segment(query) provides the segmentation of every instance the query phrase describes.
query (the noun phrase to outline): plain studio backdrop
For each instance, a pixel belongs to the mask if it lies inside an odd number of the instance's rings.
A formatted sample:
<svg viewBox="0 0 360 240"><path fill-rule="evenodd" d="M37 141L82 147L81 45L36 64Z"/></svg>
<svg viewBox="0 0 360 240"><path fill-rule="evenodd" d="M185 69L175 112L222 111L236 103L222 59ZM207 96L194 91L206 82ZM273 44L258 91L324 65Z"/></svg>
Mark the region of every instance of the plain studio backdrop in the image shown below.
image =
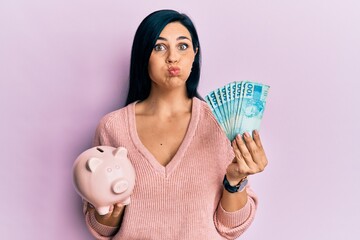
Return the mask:
<svg viewBox="0 0 360 240"><path fill-rule="evenodd" d="M152 11L167 8L176 9L189 15L197 26L203 53L202 75L199 90L203 97L210 91L232 81L251 80L271 85L260 133L269 159L269 165L263 173L251 177L251 183L260 200L256 218L249 230L239 239L254 240L274 239L281 240L333 240L358 239L360 210L360 159L359 128L360 88L360 5L358 0L279 0L169 1L71 0L0 0L0 108L1 168L0 239L55 240L92 239L86 228L81 212L81 202L72 185L71 168L76 157L90 146L97 123L104 114L123 106L127 94L130 51L134 33L141 20Z"/></svg>

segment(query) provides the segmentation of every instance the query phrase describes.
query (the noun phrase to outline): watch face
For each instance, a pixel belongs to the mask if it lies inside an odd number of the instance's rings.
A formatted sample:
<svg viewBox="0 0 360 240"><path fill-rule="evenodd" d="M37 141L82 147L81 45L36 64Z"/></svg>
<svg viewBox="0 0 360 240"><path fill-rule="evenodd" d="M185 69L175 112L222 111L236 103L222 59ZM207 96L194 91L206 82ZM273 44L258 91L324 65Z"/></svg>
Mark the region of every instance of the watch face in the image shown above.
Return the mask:
<svg viewBox="0 0 360 240"><path fill-rule="evenodd" d="M246 178L243 179L239 184L235 186L231 186L228 181L226 177L226 174L224 177L223 183L224 187L227 191L231 193L240 192L244 189L248 182L248 179Z"/></svg>
<svg viewBox="0 0 360 240"><path fill-rule="evenodd" d="M237 191L239 192L243 190L247 184L248 183L248 179L246 177L245 180L244 178L238 186L238 190Z"/></svg>

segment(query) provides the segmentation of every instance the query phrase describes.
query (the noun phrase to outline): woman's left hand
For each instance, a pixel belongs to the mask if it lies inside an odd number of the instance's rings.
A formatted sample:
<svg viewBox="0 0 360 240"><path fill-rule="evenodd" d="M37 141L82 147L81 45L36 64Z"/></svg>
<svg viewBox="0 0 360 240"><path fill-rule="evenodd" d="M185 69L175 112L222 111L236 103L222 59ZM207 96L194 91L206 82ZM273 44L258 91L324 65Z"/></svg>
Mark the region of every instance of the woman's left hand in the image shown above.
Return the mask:
<svg viewBox="0 0 360 240"><path fill-rule="evenodd" d="M258 131L254 130L253 133L253 137L247 132L243 134L244 140L240 134L232 141L232 146L235 154L235 158L233 159L232 163L228 165L227 169L226 176L230 184L233 186L239 183L241 180L249 175L252 175L263 171L267 165L268 161L261 143L260 137Z"/></svg>

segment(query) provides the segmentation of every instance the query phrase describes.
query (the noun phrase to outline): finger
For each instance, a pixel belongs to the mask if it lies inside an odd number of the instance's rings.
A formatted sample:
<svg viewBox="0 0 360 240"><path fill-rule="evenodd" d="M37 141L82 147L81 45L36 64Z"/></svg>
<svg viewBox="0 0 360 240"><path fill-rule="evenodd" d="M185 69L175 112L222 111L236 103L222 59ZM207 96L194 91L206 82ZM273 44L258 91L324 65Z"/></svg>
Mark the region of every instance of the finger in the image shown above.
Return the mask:
<svg viewBox="0 0 360 240"><path fill-rule="evenodd" d="M239 144L237 142L237 136L234 141L232 143L233 150L235 155L235 158L233 159L233 163L238 163L239 161L243 161L246 165L246 163L239 147ZM240 137L241 139L241 136Z"/></svg>
<svg viewBox="0 0 360 240"><path fill-rule="evenodd" d="M266 167L268 163L266 155L262 145L259 133L257 130L254 130L253 133L253 137L255 144L258 147L253 149L255 157L256 156L254 160L258 165L260 171L263 171L265 167Z"/></svg>
<svg viewBox="0 0 360 240"><path fill-rule="evenodd" d="M253 138L256 145L261 149L263 148L260 137L258 130L254 130L253 133Z"/></svg>
<svg viewBox="0 0 360 240"><path fill-rule="evenodd" d="M261 147L260 149L253 139L249 133L245 133L244 135L245 143L250 154L252 158L252 161L258 164L261 159L262 159L263 151Z"/></svg>
<svg viewBox="0 0 360 240"><path fill-rule="evenodd" d="M114 217L118 217L121 213L124 206L120 203L118 205L117 203L114 207L114 211L113 209L112 216Z"/></svg>
<svg viewBox="0 0 360 240"><path fill-rule="evenodd" d="M248 149L248 148L243 140L241 135L238 135L236 138L236 144L238 148L237 148L239 153L236 156L239 172L241 174L249 175L254 173L255 169L257 169L256 162L254 162L253 158Z"/></svg>
<svg viewBox="0 0 360 240"><path fill-rule="evenodd" d="M241 135L237 135L236 139L236 143L243 159L245 160L248 165L252 162L252 157L243 139ZM245 134L247 133L244 133L244 138L246 138Z"/></svg>
<svg viewBox="0 0 360 240"><path fill-rule="evenodd" d="M86 213L88 210L88 202L87 201L83 199L82 202L83 200L83 213Z"/></svg>

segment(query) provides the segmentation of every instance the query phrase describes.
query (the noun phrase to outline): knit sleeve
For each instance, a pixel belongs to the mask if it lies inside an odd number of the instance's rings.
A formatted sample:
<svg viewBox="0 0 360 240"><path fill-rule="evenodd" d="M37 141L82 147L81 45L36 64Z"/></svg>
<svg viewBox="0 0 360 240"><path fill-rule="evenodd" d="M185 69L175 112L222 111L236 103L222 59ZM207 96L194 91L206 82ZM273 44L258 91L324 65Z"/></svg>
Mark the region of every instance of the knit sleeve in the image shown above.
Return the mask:
<svg viewBox="0 0 360 240"><path fill-rule="evenodd" d="M94 136L92 145L95 147L96 146L104 145L105 139L104 135L105 127L105 119L102 119L98 125L95 132L95 136Z"/></svg>
<svg viewBox="0 0 360 240"><path fill-rule="evenodd" d="M84 206L83 210L85 217L85 222L90 232L96 239L101 240L110 240L115 235L119 228L117 227L112 227L104 225L100 223L96 220L94 211L88 211L88 204L85 200L84 202ZM96 129L95 134L93 141L93 146L109 145L106 134L106 122L107 120L105 116L100 122Z"/></svg>
<svg viewBox="0 0 360 240"><path fill-rule="evenodd" d="M252 191L250 187L247 187L246 190L248 194L248 200L245 206L241 209L237 211L233 212L228 212L224 210L220 203L219 203L214 216L214 222L219 234L223 236L228 239L235 239L244 233L249 227L254 219L257 206L257 198L253 191Z"/></svg>
<svg viewBox="0 0 360 240"><path fill-rule="evenodd" d="M117 130L114 129L114 119L116 115L112 113L108 113L110 114L105 115L100 121L96 129L92 144L94 146L102 146L100 145L107 146L113 146L114 142L113 135Z"/></svg>
<svg viewBox="0 0 360 240"><path fill-rule="evenodd" d="M98 222L95 217L94 211L90 212L91 211L86 211L85 214L85 221L88 228L90 232L96 239L101 240L111 240L118 230L118 227L112 227L104 225Z"/></svg>

